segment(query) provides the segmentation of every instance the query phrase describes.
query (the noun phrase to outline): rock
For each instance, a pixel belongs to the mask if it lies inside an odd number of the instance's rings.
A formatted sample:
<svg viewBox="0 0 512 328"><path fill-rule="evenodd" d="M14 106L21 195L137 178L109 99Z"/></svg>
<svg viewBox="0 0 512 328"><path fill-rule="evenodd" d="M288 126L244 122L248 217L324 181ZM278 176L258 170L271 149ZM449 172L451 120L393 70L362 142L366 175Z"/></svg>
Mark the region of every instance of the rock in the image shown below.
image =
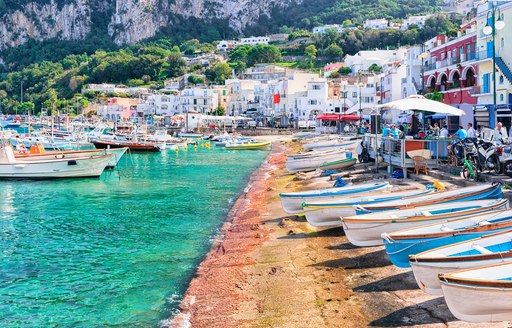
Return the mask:
<svg viewBox="0 0 512 328"><path fill-rule="evenodd" d="M295 235L295 232L293 230L289 230L287 234L290 235Z"/></svg>

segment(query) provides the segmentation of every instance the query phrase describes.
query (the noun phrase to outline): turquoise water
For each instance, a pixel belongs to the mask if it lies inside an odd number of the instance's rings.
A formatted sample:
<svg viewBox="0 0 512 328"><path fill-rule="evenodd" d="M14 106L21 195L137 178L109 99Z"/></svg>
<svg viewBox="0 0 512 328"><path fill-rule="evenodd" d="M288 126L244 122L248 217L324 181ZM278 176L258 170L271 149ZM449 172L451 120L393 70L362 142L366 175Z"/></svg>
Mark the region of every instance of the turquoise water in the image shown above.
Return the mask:
<svg viewBox="0 0 512 328"><path fill-rule="evenodd" d="M233 202L246 185L251 171L258 167L268 152L261 151L229 151L211 148L180 152L178 157L173 150L157 154L131 154L121 159L118 171L106 172L98 179L31 181L0 181L0 327L92 326L156 326L163 320L172 316L197 266L211 246L212 239L222 224Z"/></svg>

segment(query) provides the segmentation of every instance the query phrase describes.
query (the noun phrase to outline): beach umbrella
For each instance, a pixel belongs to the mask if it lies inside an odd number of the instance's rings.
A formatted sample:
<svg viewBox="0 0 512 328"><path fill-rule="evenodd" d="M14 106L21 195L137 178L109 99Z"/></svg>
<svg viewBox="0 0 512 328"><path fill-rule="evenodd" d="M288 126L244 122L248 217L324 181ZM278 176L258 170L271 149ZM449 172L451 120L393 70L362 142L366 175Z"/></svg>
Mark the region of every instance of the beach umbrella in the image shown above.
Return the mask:
<svg viewBox="0 0 512 328"><path fill-rule="evenodd" d="M448 115L459 116L464 115L464 111L455 107L436 101L428 99L423 96L419 95L414 95L406 98L375 106L380 109L383 108L397 109L403 111L411 110L416 111L422 111L445 114Z"/></svg>

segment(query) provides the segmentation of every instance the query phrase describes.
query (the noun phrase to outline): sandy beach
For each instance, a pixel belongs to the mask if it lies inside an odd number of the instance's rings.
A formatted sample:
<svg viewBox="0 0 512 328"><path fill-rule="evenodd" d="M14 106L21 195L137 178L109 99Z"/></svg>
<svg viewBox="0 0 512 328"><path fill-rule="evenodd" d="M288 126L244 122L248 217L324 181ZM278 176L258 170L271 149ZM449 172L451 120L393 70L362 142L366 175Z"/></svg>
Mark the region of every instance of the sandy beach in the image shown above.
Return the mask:
<svg viewBox="0 0 512 328"><path fill-rule="evenodd" d="M341 228L327 229L317 229L307 224L303 217L285 214L280 205L279 192L311 189L332 186L332 182L325 178L297 180L295 174L289 174L284 168L286 155L298 151L299 145L289 141L291 137L274 137L272 151L260 168L253 173L249 185L234 205L220 235L214 243L190 284L180 308L181 312L171 322L170 327L361 327L365 326L392 327L411 326L432 327L509 327L510 323L472 324L459 321L451 315L442 297L425 295L417 286L411 271L394 267L388 259L383 247L358 248L348 242Z"/></svg>

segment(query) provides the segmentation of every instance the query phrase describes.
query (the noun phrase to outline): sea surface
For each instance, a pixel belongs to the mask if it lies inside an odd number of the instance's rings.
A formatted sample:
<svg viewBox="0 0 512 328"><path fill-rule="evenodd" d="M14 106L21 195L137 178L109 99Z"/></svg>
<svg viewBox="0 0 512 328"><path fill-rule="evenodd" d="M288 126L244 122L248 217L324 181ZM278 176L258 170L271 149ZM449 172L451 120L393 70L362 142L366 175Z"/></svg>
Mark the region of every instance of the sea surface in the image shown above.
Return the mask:
<svg viewBox="0 0 512 328"><path fill-rule="evenodd" d="M117 170L104 172L99 179L81 179L34 181L0 181L0 327L77 327L106 326L155 327L173 315L198 265L209 249L230 208L247 183L251 172L260 165L268 151L229 151L212 147L211 149L190 147L187 152L166 151L158 154L127 154L121 160Z"/></svg>

